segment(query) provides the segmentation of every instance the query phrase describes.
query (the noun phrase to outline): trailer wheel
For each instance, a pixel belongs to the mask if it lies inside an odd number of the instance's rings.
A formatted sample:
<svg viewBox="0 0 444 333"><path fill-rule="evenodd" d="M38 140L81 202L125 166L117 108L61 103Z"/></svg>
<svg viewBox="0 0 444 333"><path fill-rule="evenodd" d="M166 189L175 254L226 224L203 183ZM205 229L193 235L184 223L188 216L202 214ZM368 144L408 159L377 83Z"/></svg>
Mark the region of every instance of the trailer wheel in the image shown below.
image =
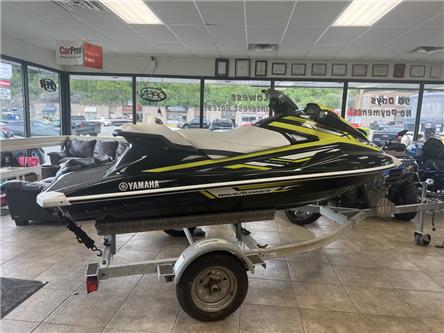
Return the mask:
<svg viewBox="0 0 444 333"><path fill-rule="evenodd" d="M184 229L166 229L168 230L164 230L164 232L173 237L185 237L185 232L182 230ZM193 233L196 228L197 227L190 227L188 228L191 234L193 234Z"/></svg>
<svg viewBox="0 0 444 333"><path fill-rule="evenodd" d="M420 202L418 188L413 181L408 181L404 183L399 191L398 198L393 202L397 205L401 205L416 204ZM417 212L410 212L404 213L394 214L395 218L404 221L409 221L416 217Z"/></svg>
<svg viewBox="0 0 444 333"><path fill-rule="evenodd" d="M306 225L311 223L317 220L321 215L322 214L317 213L301 211L293 209L287 209L286 211L285 209L285 214L290 221L294 224L301 225Z"/></svg>
<svg viewBox="0 0 444 333"><path fill-rule="evenodd" d="M231 254L218 252L215 252L203 255L192 262L185 270L181 278L176 287L176 292L177 298L182 308L187 314L196 319L202 321L214 321L221 320L227 317L239 308L245 298L248 288L248 279L245 268L239 259Z"/></svg>

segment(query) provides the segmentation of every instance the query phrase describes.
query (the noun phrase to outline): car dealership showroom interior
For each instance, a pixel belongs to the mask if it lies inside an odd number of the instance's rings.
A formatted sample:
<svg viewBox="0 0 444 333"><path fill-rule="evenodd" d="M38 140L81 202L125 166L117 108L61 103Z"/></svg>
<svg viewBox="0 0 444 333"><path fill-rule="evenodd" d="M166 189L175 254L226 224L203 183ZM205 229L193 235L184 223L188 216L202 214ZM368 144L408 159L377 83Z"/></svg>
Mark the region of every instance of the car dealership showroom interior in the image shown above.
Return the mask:
<svg viewBox="0 0 444 333"><path fill-rule="evenodd" d="M0 58L0 332L139 333L190 332L235 333L444 333L444 0L64 0L0 0L1 23Z"/></svg>

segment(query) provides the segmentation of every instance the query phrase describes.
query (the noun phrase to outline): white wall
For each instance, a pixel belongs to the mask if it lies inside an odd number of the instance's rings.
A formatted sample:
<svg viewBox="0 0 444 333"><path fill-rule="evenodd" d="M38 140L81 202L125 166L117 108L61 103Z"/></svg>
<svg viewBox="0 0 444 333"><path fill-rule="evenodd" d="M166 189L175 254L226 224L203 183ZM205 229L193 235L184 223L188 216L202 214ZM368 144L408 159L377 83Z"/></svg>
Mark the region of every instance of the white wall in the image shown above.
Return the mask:
<svg viewBox="0 0 444 333"><path fill-rule="evenodd" d="M14 37L6 34L1 34L1 43L0 48L1 54L9 56L28 61L34 63L46 66L57 69L63 69L61 65L57 65L55 59L55 52L50 50Z"/></svg>
<svg viewBox="0 0 444 333"><path fill-rule="evenodd" d="M267 78L290 78L302 80L305 79L349 79L353 80L366 79L372 79L376 81L387 80L396 80L401 81L405 80L426 81L444 81L444 63L428 63L406 62L399 61L395 62L361 62L329 61L315 60L317 61L278 59L269 59L267 69L268 73ZM142 56L104 55L104 66L103 70L95 70L77 66L67 66L66 70L75 71L113 73L147 74L168 75L180 75L213 76L215 68L215 58L165 57L155 57L157 65L156 69L153 71L150 65L150 56ZM389 64L388 77L372 77L372 68L373 64ZM281 76L271 75L272 62L282 62L287 64L287 75ZM311 76L311 70L312 63L327 63L327 76ZM291 63L306 63L306 76L291 76ZM352 76L352 64L367 64L367 76L363 77L356 77ZM331 76L332 64L339 64L347 64L347 76ZM425 65L425 76L422 78L410 77L410 65ZM402 63L406 65L404 78L393 78L394 63ZM441 78L430 79L430 70L432 65L437 65L441 66ZM229 75L235 77L235 59L231 58L229 61ZM250 60L250 69L251 77L254 77L255 58Z"/></svg>
<svg viewBox="0 0 444 333"><path fill-rule="evenodd" d="M198 76L213 76L215 67L215 59L207 57L156 57L157 68L153 71L151 66L150 56L118 55L104 55L104 66L103 70L96 70L79 66L65 66L57 65L55 61L55 52L7 35L2 35L1 53L10 56L25 60L50 67L75 72L91 72L114 73L171 75ZM296 59L292 60L286 59L270 59L268 62L268 78L292 78L300 80L307 79L349 79L353 80L366 79L372 79L376 81L387 80L417 80L444 81L444 63L437 63L441 68L441 77L436 79L430 78L430 68L433 63L410 63L399 61L395 63L406 63L405 77L403 79L397 78L393 78L393 72L394 62L351 62L335 61L333 62L318 60L312 62L304 60L300 61ZM389 75L386 77L372 77L372 66L376 63L385 63L389 64ZM354 63L366 63L368 66L366 77L355 77L351 76L352 66ZM283 62L287 64L287 75L283 76L275 76L271 75L272 62ZM347 76L331 76L332 63L348 63ZM327 63L327 76L311 76L311 65L314 63ZM305 63L307 75L303 76L290 76L291 63ZM409 76L411 65L426 65L425 77L421 78L413 78ZM235 77L235 59L230 59L229 75ZM251 76L254 77L254 59L251 59Z"/></svg>

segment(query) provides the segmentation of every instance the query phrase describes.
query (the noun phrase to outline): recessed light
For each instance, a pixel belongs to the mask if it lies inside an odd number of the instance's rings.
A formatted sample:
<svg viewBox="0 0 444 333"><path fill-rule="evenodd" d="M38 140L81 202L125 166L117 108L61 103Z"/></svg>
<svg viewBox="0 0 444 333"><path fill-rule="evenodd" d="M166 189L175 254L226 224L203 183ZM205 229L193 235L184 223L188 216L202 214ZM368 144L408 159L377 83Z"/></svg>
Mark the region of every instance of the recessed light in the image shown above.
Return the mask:
<svg viewBox="0 0 444 333"><path fill-rule="evenodd" d="M249 44L248 47L249 51L260 52L276 52L278 48L278 45L276 44Z"/></svg>
<svg viewBox="0 0 444 333"><path fill-rule="evenodd" d="M411 51L411 53L418 53L433 54L444 50L444 47L428 46L420 46L422 47L418 47Z"/></svg>
<svg viewBox="0 0 444 333"><path fill-rule="evenodd" d="M356 27L365 27L373 25L403 1L404 0L353 0L350 4L334 22L333 26Z"/></svg>
<svg viewBox="0 0 444 333"><path fill-rule="evenodd" d="M145 3L143 0L100 0L101 3L127 23L130 24L162 24L162 21L151 10Z"/></svg>

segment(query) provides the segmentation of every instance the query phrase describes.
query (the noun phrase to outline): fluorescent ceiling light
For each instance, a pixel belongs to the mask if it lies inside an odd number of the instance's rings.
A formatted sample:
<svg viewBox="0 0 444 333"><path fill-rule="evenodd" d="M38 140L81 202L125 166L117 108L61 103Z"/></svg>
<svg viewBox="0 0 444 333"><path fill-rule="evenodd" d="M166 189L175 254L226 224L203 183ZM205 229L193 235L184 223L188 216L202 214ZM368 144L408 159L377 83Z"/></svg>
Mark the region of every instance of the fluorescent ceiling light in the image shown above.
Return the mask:
<svg viewBox="0 0 444 333"><path fill-rule="evenodd" d="M364 26L362 27L371 26L374 24L398 5L404 0L353 0L350 4L344 11L337 19L332 26L348 26L354 27Z"/></svg>
<svg viewBox="0 0 444 333"><path fill-rule="evenodd" d="M145 3L143 0L100 0L101 3L113 12L127 23L130 24L162 24L162 22L151 10Z"/></svg>

